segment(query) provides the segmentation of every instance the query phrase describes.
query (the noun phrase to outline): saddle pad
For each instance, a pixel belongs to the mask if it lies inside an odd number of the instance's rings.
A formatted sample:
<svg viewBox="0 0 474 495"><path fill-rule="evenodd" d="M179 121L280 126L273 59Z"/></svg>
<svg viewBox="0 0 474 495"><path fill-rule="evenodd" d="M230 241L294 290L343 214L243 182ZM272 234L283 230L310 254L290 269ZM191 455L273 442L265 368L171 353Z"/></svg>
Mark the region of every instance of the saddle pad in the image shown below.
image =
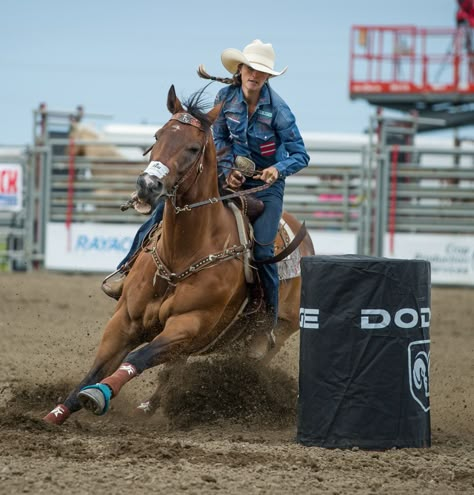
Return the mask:
<svg viewBox="0 0 474 495"><path fill-rule="evenodd" d="M286 280L300 276L301 270L300 264L301 256L300 249L298 246L292 253L277 264L278 268L279 278L281 280ZM289 244L294 238L295 234L287 223L282 219L280 219L279 232L285 240L285 246Z"/></svg>

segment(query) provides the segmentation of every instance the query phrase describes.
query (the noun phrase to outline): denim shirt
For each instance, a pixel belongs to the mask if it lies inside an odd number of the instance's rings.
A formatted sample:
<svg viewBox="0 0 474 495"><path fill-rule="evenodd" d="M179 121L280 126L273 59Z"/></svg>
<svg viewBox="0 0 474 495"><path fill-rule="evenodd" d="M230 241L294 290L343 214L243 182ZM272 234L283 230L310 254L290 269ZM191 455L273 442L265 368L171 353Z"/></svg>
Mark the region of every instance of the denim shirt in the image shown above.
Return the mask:
<svg viewBox="0 0 474 495"><path fill-rule="evenodd" d="M244 156L251 158L259 169L275 166L278 170L280 179L284 179L307 166L309 161L309 156L306 151L304 143L291 110L282 98L266 84L262 88L254 114L248 119L248 108L242 90L240 86L229 86L222 89L217 94L215 103L224 102L223 108L213 125L213 134L218 157L218 165L232 166L237 155ZM231 171L224 167L223 171L226 176Z"/></svg>

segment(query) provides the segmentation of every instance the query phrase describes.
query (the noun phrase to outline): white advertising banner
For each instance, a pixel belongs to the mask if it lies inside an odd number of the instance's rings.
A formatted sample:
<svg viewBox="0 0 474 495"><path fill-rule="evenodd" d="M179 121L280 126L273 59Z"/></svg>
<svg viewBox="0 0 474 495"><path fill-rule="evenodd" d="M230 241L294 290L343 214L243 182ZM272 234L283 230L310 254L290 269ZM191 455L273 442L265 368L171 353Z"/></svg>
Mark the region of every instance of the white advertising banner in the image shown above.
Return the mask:
<svg viewBox="0 0 474 495"><path fill-rule="evenodd" d="M0 164L0 211L20 211L23 207L23 174L22 167L18 164Z"/></svg>
<svg viewBox="0 0 474 495"><path fill-rule="evenodd" d="M48 223L46 233L45 268L52 269L78 271L107 272L115 270L117 265L125 256L128 252L139 226L137 225L85 223L72 223L69 228L63 223ZM321 255L354 254L357 249L357 238L356 233L309 231L315 247L316 254Z"/></svg>
<svg viewBox="0 0 474 495"><path fill-rule="evenodd" d="M52 269L77 271L110 272L115 270L117 265L125 256L128 252L139 226L135 225L84 223L73 223L68 227L63 223L48 223L46 234L45 268Z"/></svg>
<svg viewBox="0 0 474 495"><path fill-rule="evenodd" d="M384 256L391 258L408 259L417 259L429 261L431 265L432 284L461 285L474 285L474 236L429 234L407 234L399 233L394 235L394 250L390 253L389 244L389 234L385 239L385 251Z"/></svg>
<svg viewBox="0 0 474 495"><path fill-rule="evenodd" d="M46 234L45 267L49 269L98 272L112 272L128 252L139 225L83 223L71 224L69 228L63 223L48 223ZM474 236L462 236L427 234L399 234L395 235L393 252L389 252L389 235L385 240L385 257L404 259L421 259L431 262L432 284L463 285L474 285ZM349 232L326 232L309 230L317 255L355 254L357 250L357 234Z"/></svg>

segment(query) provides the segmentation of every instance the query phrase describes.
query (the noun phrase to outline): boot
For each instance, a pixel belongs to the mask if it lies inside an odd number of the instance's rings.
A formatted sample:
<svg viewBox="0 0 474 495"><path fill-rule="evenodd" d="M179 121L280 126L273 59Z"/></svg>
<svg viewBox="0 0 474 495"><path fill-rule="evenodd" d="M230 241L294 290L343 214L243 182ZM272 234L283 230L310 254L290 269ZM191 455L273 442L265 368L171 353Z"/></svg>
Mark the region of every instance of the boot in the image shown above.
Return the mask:
<svg viewBox="0 0 474 495"><path fill-rule="evenodd" d="M262 360L275 345L276 341L275 340L274 328L276 325L276 316L274 311L267 309L262 318L256 322L256 329L249 342L249 346L247 354L248 357L253 360L258 361Z"/></svg>
<svg viewBox="0 0 474 495"><path fill-rule="evenodd" d="M119 299L122 293L124 282L129 271L124 271L120 268L105 278L103 282L101 287L104 293L109 296L117 300Z"/></svg>
<svg viewBox="0 0 474 495"><path fill-rule="evenodd" d="M103 280L101 288L105 294L117 300L120 299L123 290L123 286L126 278L132 267L139 255L142 249L140 249L132 255L128 261L122 264L116 271L109 275ZM155 228L150 231L154 232Z"/></svg>

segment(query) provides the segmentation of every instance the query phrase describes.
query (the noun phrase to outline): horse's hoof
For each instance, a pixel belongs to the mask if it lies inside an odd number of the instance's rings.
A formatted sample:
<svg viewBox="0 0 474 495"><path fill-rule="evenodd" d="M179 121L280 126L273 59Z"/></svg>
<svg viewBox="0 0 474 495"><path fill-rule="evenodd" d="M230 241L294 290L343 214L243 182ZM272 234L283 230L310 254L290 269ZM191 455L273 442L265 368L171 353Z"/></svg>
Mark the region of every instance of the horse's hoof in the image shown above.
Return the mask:
<svg viewBox="0 0 474 495"><path fill-rule="evenodd" d="M68 408L64 404L59 404L49 413L43 418L43 421L50 424L62 425L71 414Z"/></svg>
<svg viewBox="0 0 474 495"><path fill-rule="evenodd" d="M270 351L275 345L275 337L273 331L269 332L264 332L256 333L252 338L248 350L247 357L254 361L262 361L267 355Z"/></svg>
<svg viewBox="0 0 474 495"><path fill-rule="evenodd" d="M78 393L78 399L82 407L97 415L102 415L106 413L109 407L110 400L112 393L108 385L98 384L85 387Z"/></svg>

